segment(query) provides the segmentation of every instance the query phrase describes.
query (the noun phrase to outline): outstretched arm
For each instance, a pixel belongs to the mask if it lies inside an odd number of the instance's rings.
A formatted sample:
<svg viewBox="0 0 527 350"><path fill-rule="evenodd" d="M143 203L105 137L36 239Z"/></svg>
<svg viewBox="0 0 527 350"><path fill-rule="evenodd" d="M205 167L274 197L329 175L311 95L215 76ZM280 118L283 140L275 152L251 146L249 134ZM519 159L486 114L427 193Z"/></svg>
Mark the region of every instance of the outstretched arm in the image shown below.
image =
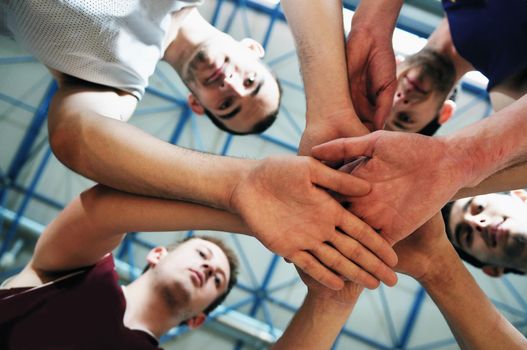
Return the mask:
<svg viewBox="0 0 527 350"><path fill-rule="evenodd" d="M365 248L352 237L368 232L369 228L351 214L347 213L326 193L325 189L356 195L366 194L370 186L365 182L338 172L310 158L292 156L253 160L219 156L192 151L169 144L117 119L122 96L103 87L74 82L62 86L54 99L49 120L51 143L57 157L74 170L102 184L128 192L195 202L229 211L239 215L256 238L272 251L287 258L322 283L333 288L341 288L342 282L330 269L371 288L379 283L373 275L390 284L395 282L395 275L387 269L397 258L385 242L376 237L364 245L388 263L384 264L370 254L360 254ZM104 111L113 111L114 115L102 116ZM324 213L324 220L316 220L320 213ZM324 244L332 241L332 246Z"/></svg>
<svg viewBox="0 0 527 350"><path fill-rule="evenodd" d="M368 157L368 161L352 174L368 181L373 185L368 195L358 198L350 198L353 212L374 228L380 229L383 236L391 242L399 241L423 224L462 188L475 186L491 175L508 167L523 163L527 160L527 140L524 136L527 132L527 95L508 107L477 123L465 128L450 136L433 138L412 134L380 131L358 138L339 139L316 147L312 151L314 156L321 160L336 161L362 156Z"/></svg>
<svg viewBox="0 0 527 350"><path fill-rule="evenodd" d="M294 35L302 73L307 103L307 125L300 144L300 154L309 154L312 146L340 137L361 135L369 132L357 118L350 99L346 69L345 45L342 19L342 1L311 0L308 4L301 0L285 0L281 4L287 17L288 23Z"/></svg>
<svg viewBox="0 0 527 350"><path fill-rule="evenodd" d="M271 349L273 350L304 349L322 350L326 349L330 349L335 340L351 313L363 289L364 288L347 281L345 287L341 290L337 292L327 289L299 271L301 278L308 287L308 292L302 305L293 318L282 336Z"/></svg>
<svg viewBox="0 0 527 350"><path fill-rule="evenodd" d="M525 349L527 345L527 340L496 308L485 295L461 261L446 236L442 215L438 214L410 236L395 246L400 259L397 267L399 271L407 274L417 279L423 286L439 308L449 325L458 343L462 349Z"/></svg>
<svg viewBox="0 0 527 350"><path fill-rule="evenodd" d="M82 194L68 205L65 209L47 228L37 244L34 257L31 264L35 271L66 271L93 264L118 246L126 232L139 231L169 231L195 229L226 231L251 234L250 230L238 216L228 212L196 204L141 196L118 191L104 186L98 185ZM390 284L395 283L395 274L366 248L355 241L348 243L345 234L334 232L334 236L327 241L342 248L348 254L355 254L357 264L363 267L366 272L347 260L348 256L335 255L329 245L318 246L315 240L308 244L314 244L312 253L301 251L291 254L286 251L294 245L301 246L311 237L307 236L301 238L292 236L280 237L271 237L269 241L261 240L263 244L274 252L301 264L305 254L315 261L315 256L324 261L336 271L343 270L361 283L374 288L378 282L374 276ZM314 263L303 268L319 280L327 281L328 276L332 279L333 271L327 274ZM387 244L377 237L373 237L372 244ZM259 210L262 217L266 216L264 210ZM335 208L345 211L335 202Z"/></svg>

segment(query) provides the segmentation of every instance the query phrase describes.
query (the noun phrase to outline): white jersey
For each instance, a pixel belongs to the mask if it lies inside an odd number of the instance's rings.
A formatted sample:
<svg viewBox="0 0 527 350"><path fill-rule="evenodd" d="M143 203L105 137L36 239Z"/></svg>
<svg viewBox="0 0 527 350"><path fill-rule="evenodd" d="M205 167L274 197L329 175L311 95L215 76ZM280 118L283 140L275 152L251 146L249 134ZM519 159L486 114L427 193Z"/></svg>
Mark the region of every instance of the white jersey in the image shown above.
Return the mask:
<svg viewBox="0 0 527 350"><path fill-rule="evenodd" d="M44 64L60 72L91 82L116 88L131 93L139 99L143 96L149 77L153 74L157 62L162 58L165 41L170 25L170 13L186 7L199 5L202 0L0 0L0 34L10 36Z"/></svg>

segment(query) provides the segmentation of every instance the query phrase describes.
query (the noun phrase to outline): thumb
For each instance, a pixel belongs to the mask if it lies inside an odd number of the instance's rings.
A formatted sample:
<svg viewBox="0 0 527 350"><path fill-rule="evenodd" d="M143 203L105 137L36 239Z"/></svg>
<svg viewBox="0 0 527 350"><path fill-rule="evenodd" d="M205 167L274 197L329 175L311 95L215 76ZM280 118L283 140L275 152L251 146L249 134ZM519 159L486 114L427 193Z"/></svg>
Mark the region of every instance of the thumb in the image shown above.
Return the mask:
<svg viewBox="0 0 527 350"><path fill-rule="evenodd" d="M371 157L373 153L374 145L377 138L374 134L369 134L364 136L358 137L343 138L334 140L314 147L312 149L312 156L317 159L325 161L343 161L353 159L362 156Z"/></svg>

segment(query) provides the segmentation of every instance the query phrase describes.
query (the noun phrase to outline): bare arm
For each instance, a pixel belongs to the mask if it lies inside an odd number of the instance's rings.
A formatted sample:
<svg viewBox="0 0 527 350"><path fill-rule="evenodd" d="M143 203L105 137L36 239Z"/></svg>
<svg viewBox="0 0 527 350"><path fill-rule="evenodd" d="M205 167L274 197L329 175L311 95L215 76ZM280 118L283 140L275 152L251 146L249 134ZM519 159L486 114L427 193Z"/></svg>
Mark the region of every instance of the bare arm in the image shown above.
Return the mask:
<svg viewBox="0 0 527 350"><path fill-rule="evenodd" d="M359 135L367 133L367 129L361 124L354 111L349 94L346 66L345 45L342 18L342 1L310 1L308 5L303 0L283 0L282 5L295 39L302 72L307 103L307 125L300 146L300 154L309 154L311 146L339 137Z"/></svg>
<svg viewBox="0 0 527 350"><path fill-rule="evenodd" d="M469 349L488 350L501 348L506 349L525 349L527 345L527 340L496 308L485 295L452 249L448 259L436 264L441 266L441 272L435 272L440 275L424 281L423 285L446 319L458 343L462 349ZM458 305L463 305L462 309Z"/></svg>
<svg viewBox="0 0 527 350"><path fill-rule="evenodd" d="M308 292L302 305L297 312L282 336L272 348L273 350L304 349L322 350L326 349L330 349L335 340L351 313L363 289L362 287L350 282L346 282L344 288L338 291L333 291L321 285L300 271L298 271L301 278L308 288Z"/></svg>
<svg viewBox="0 0 527 350"><path fill-rule="evenodd" d="M403 239L434 215L449 200L462 188L475 186L493 174L506 168L523 163L527 160L527 101L526 95L513 104L485 119L467 127L450 136L433 138L413 134L381 131L360 137L336 140L313 148L312 154L319 159L327 161L337 161L362 156L369 157L367 162L352 173L358 177L362 178L372 183L372 189L366 196L350 199L353 212L371 226L381 230L383 237L394 243ZM412 211L405 210L410 206Z"/></svg>
<svg viewBox="0 0 527 350"><path fill-rule="evenodd" d="M248 233L248 229L237 216L227 212L191 203L159 199L124 193L104 186L98 185L84 192L67 206L54 221L50 223L37 243L33 259L33 266L41 270L52 271L70 270L80 267L94 264L107 254L117 247L127 232L138 231L175 231L197 229L238 232Z"/></svg>
<svg viewBox="0 0 527 350"><path fill-rule="evenodd" d="M410 236L396 245L396 250L400 257L397 269L402 272L416 278L423 286L439 308L449 325L458 343L462 349L476 349L480 350L493 349L524 349L527 345L527 340L495 307L488 299L463 264L447 238L442 217L439 213Z"/></svg>
<svg viewBox="0 0 527 350"><path fill-rule="evenodd" d="M160 197L188 200L226 209L230 209L229 197L236 183L250 168L251 162L238 159L215 156L192 151L162 141L133 126L119 120L127 120L135 107L135 102L130 95L122 95L106 87L93 86L83 82L63 84L53 99L49 115L49 128L50 140L54 153L60 161L73 170L95 181L124 191Z"/></svg>
<svg viewBox="0 0 527 350"><path fill-rule="evenodd" d="M338 304L326 299L320 299L308 292L306 298L282 336L271 348L273 350L285 350L294 349L319 350L330 349L341 329L347 320L360 294L358 291L355 302L345 305Z"/></svg>
<svg viewBox="0 0 527 350"><path fill-rule="evenodd" d="M477 186L471 187L463 188L457 192L452 200L484 194L500 192L523 188L527 187L527 163L523 163L521 164L515 165L495 173L481 182Z"/></svg>
<svg viewBox="0 0 527 350"><path fill-rule="evenodd" d="M105 88L81 84L70 84L61 87L54 99L49 120L51 143L57 157L74 170L102 184L128 192L195 202L233 212L241 216L255 237L272 251L287 258L324 284L338 289L343 283L328 267L355 281L373 288L378 283L372 274L389 283L395 283L395 276L387 267L397 259L389 246L379 238L374 238L363 246L352 238L371 229L340 206L322 188L357 195L366 193L370 186L365 182L341 173L307 157L272 157L262 160L250 160L206 154L181 148L160 140L124 122L100 115L107 110L112 111L113 105L120 105L122 97ZM384 264L367 251L366 247L383 257L389 264ZM324 220L315 220L313 213L325 213ZM350 235L341 235L337 227ZM327 241L332 242L333 246L323 245ZM107 108L103 104L114 104Z"/></svg>

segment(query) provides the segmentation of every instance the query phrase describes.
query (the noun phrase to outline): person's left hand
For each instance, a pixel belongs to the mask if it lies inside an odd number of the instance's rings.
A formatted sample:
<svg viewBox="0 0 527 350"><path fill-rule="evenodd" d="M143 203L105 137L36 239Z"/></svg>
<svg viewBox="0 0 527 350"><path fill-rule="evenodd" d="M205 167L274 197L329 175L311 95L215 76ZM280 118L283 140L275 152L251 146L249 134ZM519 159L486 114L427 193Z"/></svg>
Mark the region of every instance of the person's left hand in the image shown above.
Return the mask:
<svg viewBox="0 0 527 350"><path fill-rule="evenodd" d="M395 92L397 87L395 55L390 38L379 37L370 31L356 29L352 27L346 46L347 56L347 64L351 98L356 112L361 121L372 131L383 129L385 120L388 116L392 107Z"/></svg>
<svg viewBox="0 0 527 350"><path fill-rule="evenodd" d="M366 157L366 161L352 171L352 175L369 181L373 189L365 196L346 198L351 204L350 211L379 232L389 243L393 244L406 237L429 219L463 186L470 171L464 163L455 159L446 141L440 138L433 138L415 134L379 131L361 137L335 140L313 148L312 153L315 158L331 162L354 159L361 156Z"/></svg>
<svg viewBox="0 0 527 350"><path fill-rule="evenodd" d="M394 248L399 258L398 263L396 266L396 271L410 276L418 280L422 280L434 270L441 268L441 257L445 251L451 251L452 247L446 235L444 222L441 213L438 213L413 233L395 245Z"/></svg>

